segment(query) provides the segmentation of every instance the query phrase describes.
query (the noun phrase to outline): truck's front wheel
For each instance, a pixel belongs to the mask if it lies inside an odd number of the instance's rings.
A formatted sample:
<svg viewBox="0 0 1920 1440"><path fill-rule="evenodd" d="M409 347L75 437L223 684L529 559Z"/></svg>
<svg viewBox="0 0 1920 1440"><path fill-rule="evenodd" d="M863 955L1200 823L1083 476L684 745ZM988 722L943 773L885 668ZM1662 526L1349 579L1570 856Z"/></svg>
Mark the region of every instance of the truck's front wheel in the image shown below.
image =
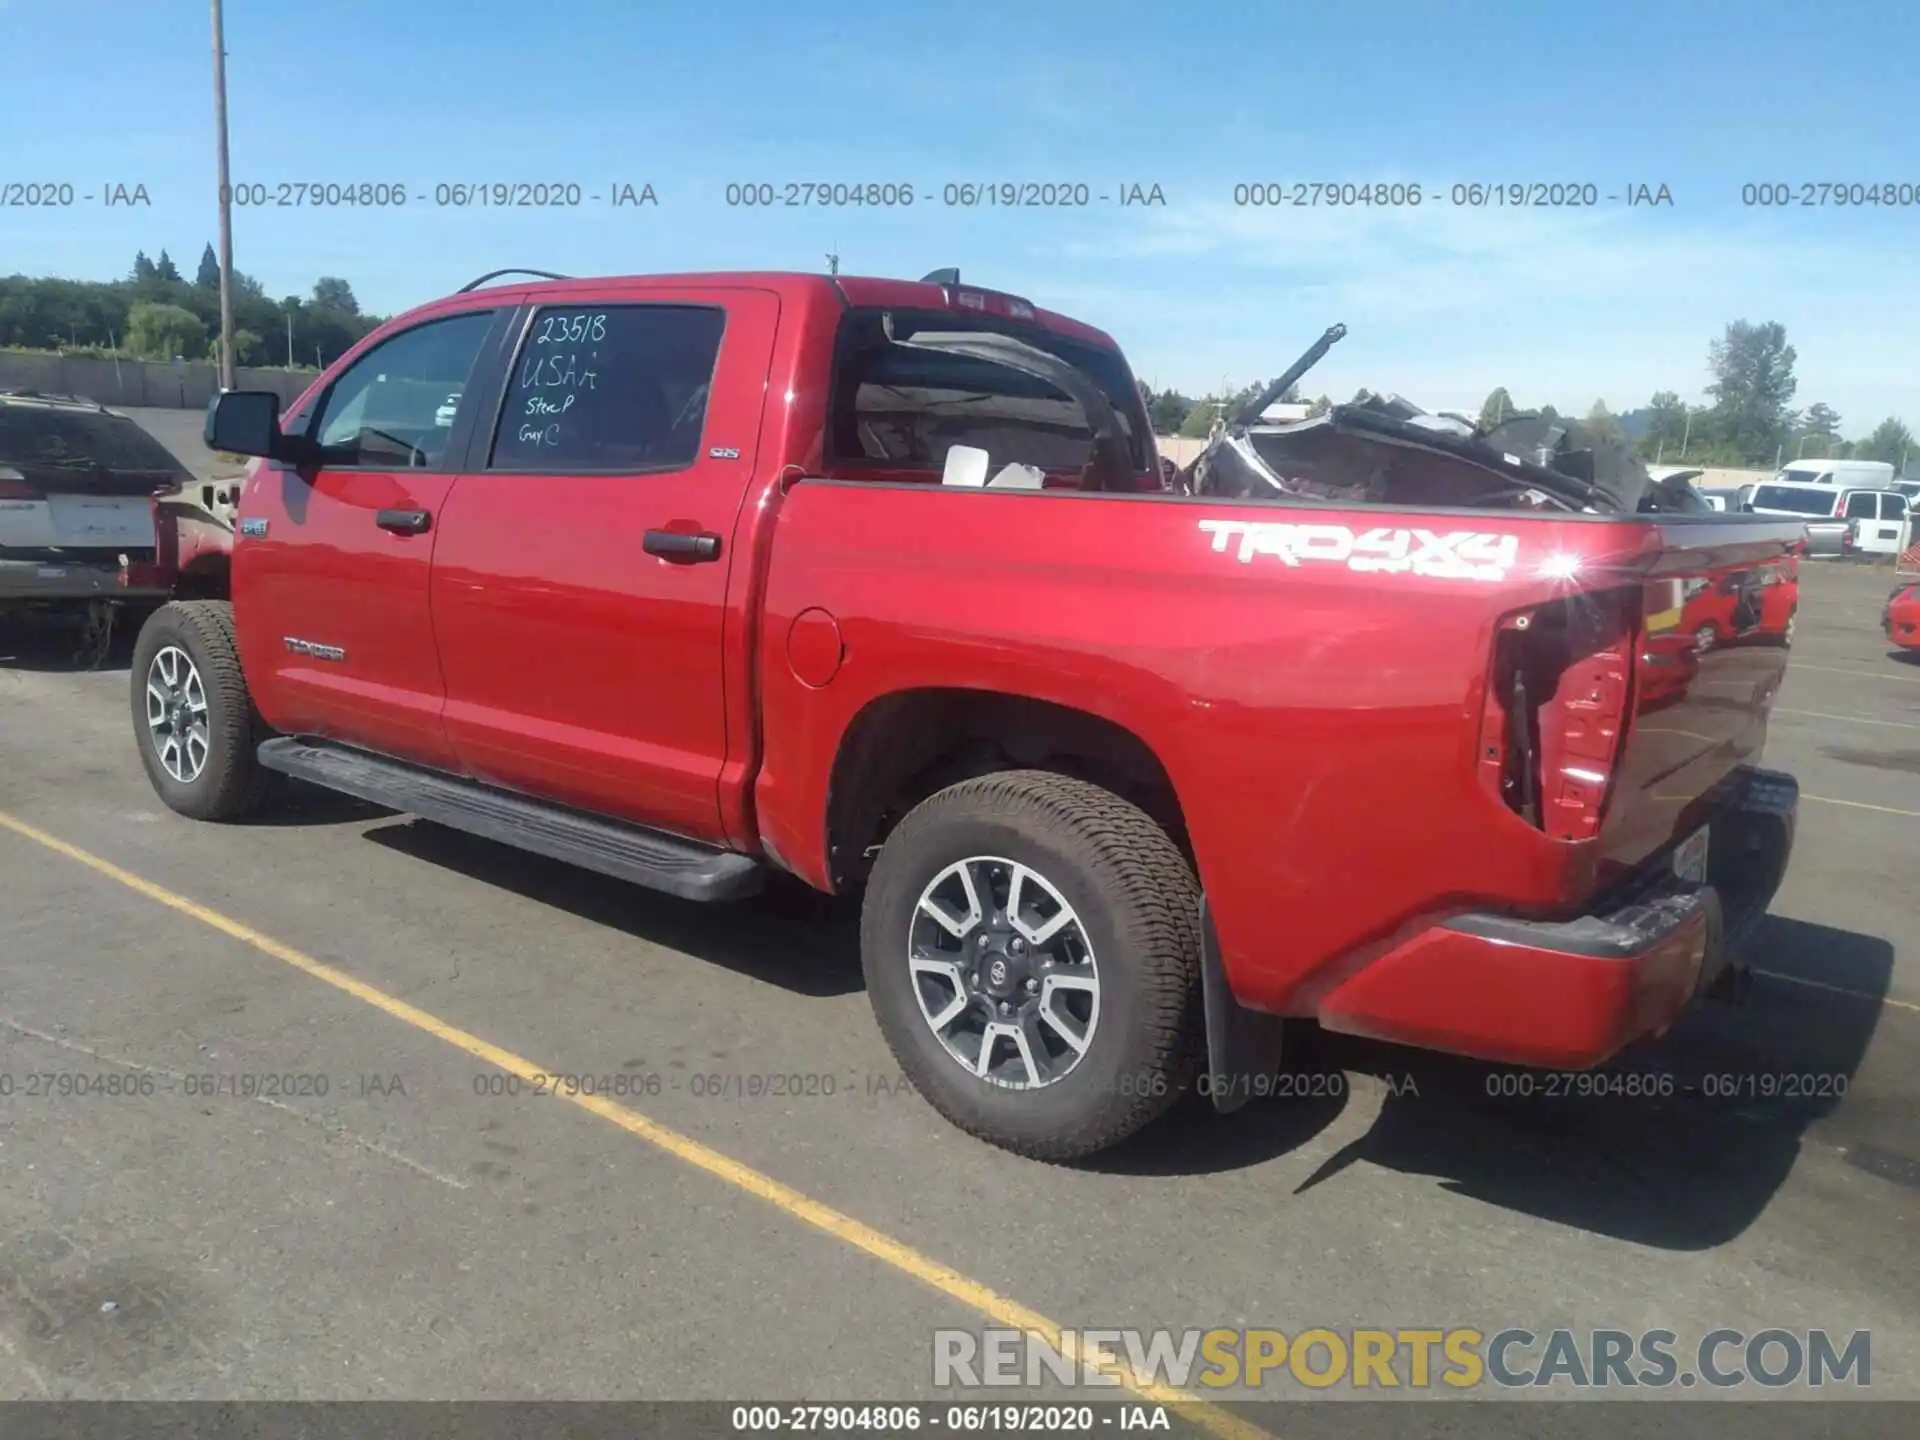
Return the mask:
<svg viewBox="0 0 1920 1440"><path fill-rule="evenodd" d="M131 667L131 709L142 762L157 794L174 811L200 820L236 820L257 809L267 794L269 775L255 759L259 727L241 670L229 601L171 602L153 614L140 630Z"/></svg>
<svg viewBox="0 0 1920 1440"><path fill-rule="evenodd" d="M1096 785L1047 772L1014 770L956 784L924 801L891 833L873 869L862 916L863 965L872 1006L895 1057L925 1098L955 1125L992 1143L1034 1158L1066 1162L1118 1144L1164 1112L1190 1083L1201 1049L1199 891L1191 869L1168 835L1142 811Z"/></svg>

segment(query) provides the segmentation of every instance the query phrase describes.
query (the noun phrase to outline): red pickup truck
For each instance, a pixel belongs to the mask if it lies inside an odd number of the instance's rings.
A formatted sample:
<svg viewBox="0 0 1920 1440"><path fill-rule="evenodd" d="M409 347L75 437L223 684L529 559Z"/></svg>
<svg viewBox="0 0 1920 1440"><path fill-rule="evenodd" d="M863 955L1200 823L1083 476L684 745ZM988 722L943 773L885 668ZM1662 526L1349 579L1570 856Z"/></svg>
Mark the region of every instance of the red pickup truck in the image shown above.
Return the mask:
<svg viewBox="0 0 1920 1440"><path fill-rule="evenodd" d="M208 443L256 459L235 504L230 552L196 543L184 594L143 627L132 670L132 719L153 785L183 815L239 819L281 773L698 901L739 898L782 870L829 894L862 890L862 963L881 1031L925 1097L958 1126L1024 1155L1069 1160L1120 1142L1195 1088L1232 1110L1273 1066L1281 1017L1508 1063L1591 1068L1744 974L1734 943L1771 900L1793 844L1796 783L1756 767L1785 648L1716 647L1642 713L1643 658L1680 627L1690 586L1792 567L1799 524L1638 505L1546 445L1522 455L1392 407L1344 406L1284 434L1232 429L1174 484L1162 472L1137 383L1106 333L940 271L922 281L759 273L512 282L466 290L390 321L329 369L283 417L273 395L227 392L208 411Z"/></svg>

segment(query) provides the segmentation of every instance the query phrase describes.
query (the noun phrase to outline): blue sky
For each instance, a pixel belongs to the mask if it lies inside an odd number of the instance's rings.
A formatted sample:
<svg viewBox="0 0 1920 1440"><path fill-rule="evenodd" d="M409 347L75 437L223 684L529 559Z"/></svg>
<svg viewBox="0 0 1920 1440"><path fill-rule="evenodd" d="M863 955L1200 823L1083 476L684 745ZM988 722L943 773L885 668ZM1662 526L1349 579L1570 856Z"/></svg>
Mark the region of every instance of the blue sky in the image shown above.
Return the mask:
<svg viewBox="0 0 1920 1440"><path fill-rule="evenodd" d="M1616 0L1555 3L1138 3L1134 0L907 0L885 7L767 0L227 0L229 102L235 182L403 182L416 198L402 210L238 209L235 261L276 295L307 291L318 274L346 275L367 308L388 313L515 262L577 274L693 268L822 268L831 249L847 272L916 275L941 265L1101 325L1122 341L1143 379L1192 391L1273 374L1334 320L1351 329L1309 385L1342 398L1364 384L1437 408L1473 406L1497 383L1523 403L1630 408L1661 387L1702 399L1708 343L1730 319L1781 320L1799 352L1800 404L1826 400L1857 436L1891 413L1920 428L1920 203L1898 210L1744 207L1743 182L1920 182L1920 5ZM189 271L217 227L205 0L0 0L8 95L0 120L0 180L145 184L152 208L0 209L0 270L108 279L164 246ZM653 185L658 207L510 211L434 207L437 183L520 181ZM1052 211L946 208L939 199L948 181L1085 182L1095 196L1159 184L1165 206ZM910 209L730 209L728 181L910 182L921 197ZM1236 207L1234 186L1254 181L1419 182L1430 198L1419 208ZM1551 211L1435 205L1432 192L1475 181L1594 183L1598 208ZM1645 209L1603 199L1639 184L1669 187L1672 205Z"/></svg>

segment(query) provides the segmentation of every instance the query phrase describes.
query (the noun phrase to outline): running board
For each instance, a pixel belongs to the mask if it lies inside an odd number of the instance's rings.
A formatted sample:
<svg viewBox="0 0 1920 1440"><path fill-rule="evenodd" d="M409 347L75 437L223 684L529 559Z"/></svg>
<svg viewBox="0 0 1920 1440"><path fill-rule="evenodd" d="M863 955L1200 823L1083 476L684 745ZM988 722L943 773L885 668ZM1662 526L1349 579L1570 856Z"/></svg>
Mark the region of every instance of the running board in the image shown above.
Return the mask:
<svg viewBox="0 0 1920 1440"><path fill-rule="evenodd" d="M318 786L561 861L690 900L712 902L742 898L761 890L765 873L754 859L653 830L604 819L340 745L291 737L267 739L258 749L258 760L266 768Z"/></svg>

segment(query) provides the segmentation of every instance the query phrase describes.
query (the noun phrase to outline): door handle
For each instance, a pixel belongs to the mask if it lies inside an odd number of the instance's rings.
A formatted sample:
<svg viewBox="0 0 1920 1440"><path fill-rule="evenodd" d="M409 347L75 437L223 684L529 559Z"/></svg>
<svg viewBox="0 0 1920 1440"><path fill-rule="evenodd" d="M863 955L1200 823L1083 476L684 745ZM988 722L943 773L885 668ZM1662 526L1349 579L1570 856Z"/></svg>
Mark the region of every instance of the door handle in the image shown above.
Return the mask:
<svg viewBox="0 0 1920 1440"><path fill-rule="evenodd" d="M380 528L397 534L417 534L426 532L430 527L431 519L430 512L420 509L406 509L389 508L377 510L374 523Z"/></svg>
<svg viewBox="0 0 1920 1440"><path fill-rule="evenodd" d="M674 560L693 562L713 561L719 559L721 536L711 532L690 532L650 529L644 534L643 547L646 553Z"/></svg>

